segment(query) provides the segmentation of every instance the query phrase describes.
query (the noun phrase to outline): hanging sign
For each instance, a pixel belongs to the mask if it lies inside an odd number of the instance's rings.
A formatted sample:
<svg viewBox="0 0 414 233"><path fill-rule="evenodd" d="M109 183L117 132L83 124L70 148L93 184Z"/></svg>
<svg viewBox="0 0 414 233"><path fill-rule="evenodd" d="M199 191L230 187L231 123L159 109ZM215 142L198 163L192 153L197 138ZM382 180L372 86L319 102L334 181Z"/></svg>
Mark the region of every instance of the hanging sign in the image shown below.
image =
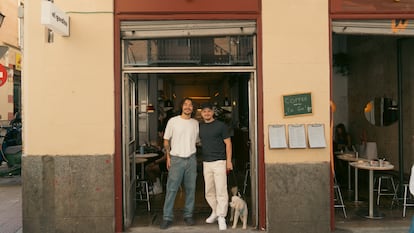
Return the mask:
<svg viewBox="0 0 414 233"><path fill-rule="evenodd" d="M52 2L48 1L42 1L41 9L41 24L56 32L61 34L63 36L69 36L69 16L54 5Z"/></svg>
<svg viewBox="0 0 414 233"><path fill-rule="evenodd" d="M2 86L6 83L7 79L7 71L5 67L1 64L0 65L0 87Z"/></svg>

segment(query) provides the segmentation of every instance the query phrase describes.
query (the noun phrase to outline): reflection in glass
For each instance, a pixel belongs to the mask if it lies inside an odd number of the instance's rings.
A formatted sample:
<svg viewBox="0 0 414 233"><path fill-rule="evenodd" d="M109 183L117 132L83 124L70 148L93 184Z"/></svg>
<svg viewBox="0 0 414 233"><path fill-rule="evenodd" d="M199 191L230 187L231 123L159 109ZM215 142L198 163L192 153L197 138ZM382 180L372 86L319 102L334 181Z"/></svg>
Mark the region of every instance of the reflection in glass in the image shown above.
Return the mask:
<svg viewBox="0 0 414 233"><path fill-rule="evenodd" d="M253 36L241 36L198 37L177 38L141 39L132 39L124 40L124 60L125 66L146 66L159 67L175 65L176 66L253 66Z"/></svg>
<svg viewBox="0 0 414 233"><path fill-rule="evenodd" d="M381 97L377 97L373 100L372 100L365 105L364 110L364 114L366 119L372 124L376 126L387 126L392 124L398 120L398 107L396 101L389 98Z"/></svg>

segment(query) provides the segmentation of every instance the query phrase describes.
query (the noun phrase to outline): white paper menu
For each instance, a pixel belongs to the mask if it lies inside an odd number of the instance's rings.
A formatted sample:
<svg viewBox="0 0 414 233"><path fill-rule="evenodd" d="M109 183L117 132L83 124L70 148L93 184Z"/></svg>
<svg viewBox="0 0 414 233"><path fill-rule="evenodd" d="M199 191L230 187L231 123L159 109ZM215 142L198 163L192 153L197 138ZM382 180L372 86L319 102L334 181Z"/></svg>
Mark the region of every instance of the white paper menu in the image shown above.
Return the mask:
<svg viewBox="0 0 414 233"><path fill-rule="evenodd" d="M324 124L309 124L307 125L308 131L308 136L309 144L310 148L325 148L326 146L325 136L324 131Z"/></svg>
<svg viewBox="0 0 414 233"><path fill-rule="evenodd" d="M285 125L281 124L277 124L279 125L269 125L268 130L269 128L269 144L270 148L287 148L286 133L286 129Z"/></svg>
<svg viewBox="0 0 414 233"><path fill-rule="evenodd" d="M303 124L289 124L288 128L289 134L289 148L306 148L306 144L305 125Z"/></svg>

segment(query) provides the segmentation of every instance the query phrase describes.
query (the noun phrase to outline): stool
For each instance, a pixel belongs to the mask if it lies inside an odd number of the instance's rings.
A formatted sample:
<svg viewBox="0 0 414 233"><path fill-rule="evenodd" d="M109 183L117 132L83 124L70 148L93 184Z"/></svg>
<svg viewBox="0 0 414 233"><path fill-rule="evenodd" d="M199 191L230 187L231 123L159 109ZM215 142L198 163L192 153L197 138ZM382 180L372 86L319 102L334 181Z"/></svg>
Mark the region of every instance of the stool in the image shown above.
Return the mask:
<svg viewBox="0 0 414 233"><path fill-rule="evenodd" d="M337 208L342 208L344 216L344 218L348 218L347 217L346 211L342 196L340 188L337 182L335 176L334 178L334 196L335 194L334 201L334 207Z"/></svg>
<svg viewBox="0 0 414 233"><path fill-rule="evenodd" d="M149 190L148 181L146 180L138 180L137 178L136 195L136 200L142 201L146 201L147 203L148 211L151 211L150 202Z"/></svg>
<svg viewBox="0 0 414 233"><path fill-rule="evenodd" d="M397 198L397 188L394 181L393 176L388 174L382 174L377 177L378 178L377 195L377 205L381 204L380 203L380 197L383 196L393 196L393 200ZM384 185L382 184L384 181ZM386 186L386 187L383 186L387 185Z"/></svg>
<svg viewBox="0 0 414 233"><path fill-rule="evenodd" d="M408 200L412 200L412 196L409 190L409 186L408 184L404 184L404 188L403 205L403 215L401 216L406 217L406 207L414 207L414 203L408 203Z"/></svg>

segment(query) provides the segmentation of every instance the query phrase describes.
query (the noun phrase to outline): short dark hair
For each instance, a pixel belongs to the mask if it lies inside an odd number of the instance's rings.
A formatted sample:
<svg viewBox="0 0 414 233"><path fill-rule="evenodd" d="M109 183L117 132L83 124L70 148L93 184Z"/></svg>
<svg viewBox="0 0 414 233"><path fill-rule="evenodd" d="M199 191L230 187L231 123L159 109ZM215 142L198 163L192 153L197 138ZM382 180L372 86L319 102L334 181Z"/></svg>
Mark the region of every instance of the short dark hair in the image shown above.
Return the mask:
<svg viewBox="0 0 414 233"><path fill-rule="evenodd" d="M211 103L207 102L208 103L204 103L201 105L201 109L209 108L209 109L213 110L213 105Z"/></svg>

